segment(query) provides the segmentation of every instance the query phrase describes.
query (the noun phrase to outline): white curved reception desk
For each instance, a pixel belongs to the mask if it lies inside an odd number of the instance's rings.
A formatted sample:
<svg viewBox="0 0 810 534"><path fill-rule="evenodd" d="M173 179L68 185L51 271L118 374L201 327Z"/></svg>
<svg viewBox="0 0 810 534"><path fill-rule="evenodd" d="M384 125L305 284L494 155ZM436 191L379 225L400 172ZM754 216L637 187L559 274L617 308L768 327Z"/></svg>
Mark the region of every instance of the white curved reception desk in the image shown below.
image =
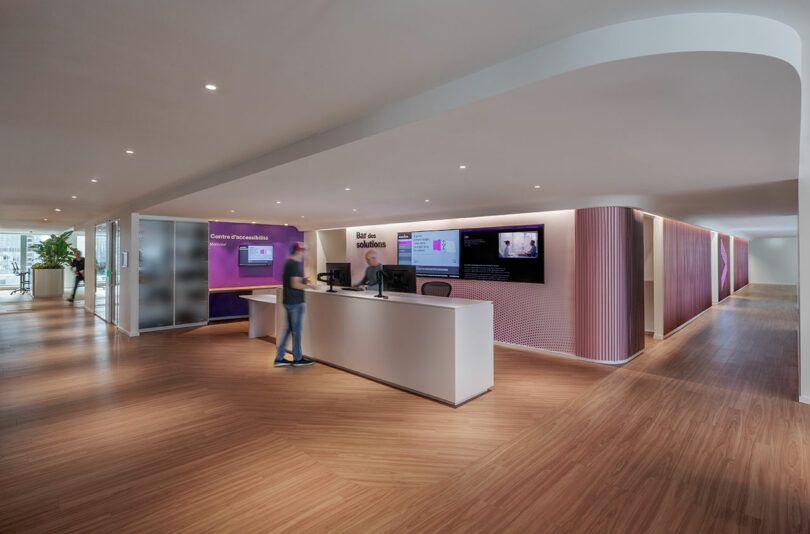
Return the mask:
<svg viewBox="0 0 810 534"><path fill-rule="evenodd" d="M388 299L375 298L374 293L345 291L329 293L322 289L307 290L302 340L303 353L306 357L456 406L484 393L493 386L494 374L493 345L493 307L492 302L401 293L387 293ZM276 333L282 333L286 315L282 306L278 306ZM278 289L277 298L281 303L283 293Z"/></svg>

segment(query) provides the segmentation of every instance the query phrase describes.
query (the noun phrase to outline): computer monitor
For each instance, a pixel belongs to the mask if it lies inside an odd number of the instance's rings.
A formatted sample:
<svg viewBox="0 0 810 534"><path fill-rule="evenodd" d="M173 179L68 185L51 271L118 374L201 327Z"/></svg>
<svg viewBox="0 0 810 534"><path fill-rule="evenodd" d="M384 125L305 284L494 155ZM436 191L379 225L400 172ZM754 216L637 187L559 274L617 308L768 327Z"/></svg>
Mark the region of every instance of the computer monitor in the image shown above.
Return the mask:
<svg viewBox="0 0 810 534"><path fill-rule="evenodd" d="M416 267L412 265L383 265L384 281L383 291L410 293L416 293Z"/></svg>
<svg viewBox="0 0 810 534"><path fill-rule="evenodd" d="M326 265L326 271L334 271L334 285L341 287L349 287L352 285L351 280L351 263L344 263L328 262Z"/></svg>

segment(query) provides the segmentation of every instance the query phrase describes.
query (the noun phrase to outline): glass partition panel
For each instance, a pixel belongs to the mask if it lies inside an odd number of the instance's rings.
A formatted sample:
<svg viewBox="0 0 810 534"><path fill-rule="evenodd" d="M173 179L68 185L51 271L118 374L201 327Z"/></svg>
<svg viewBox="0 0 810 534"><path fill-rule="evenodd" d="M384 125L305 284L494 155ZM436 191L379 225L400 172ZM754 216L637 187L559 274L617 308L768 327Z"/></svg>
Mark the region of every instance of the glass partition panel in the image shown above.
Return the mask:
<svg viewBox="0 0 810 534"><path fill-rule="evenodd" d="M174 322L174 223L170 221L163 221L143 219L140 221L138 266L139 278L139 329L145 329L172 326Z"/></svg>
<svg viewBox="0 0 810 534"><path fill-rule="evenodd" d="M190 222L176 222L175 231L175 325L204 322L208 320L208 223Z"/></svg>
<svg viewBox="0 0 810 534"><path fill-rule="evenodd" d="M106 222L96 226L95 231L95 250L94 254L95 264L95 301L94 308L95 314L106 320L107 279L108 275L108 260L107 233Z"/></svg>
<svg viewBox="0 0 810 534"><path fill-rule="evenodd" d="M15 267L25 269L25 263L23 260L22 248L25 244L25 237L20 234L0 234L0 288L17 288L19 285L19 276L14 273Z"/></svg>

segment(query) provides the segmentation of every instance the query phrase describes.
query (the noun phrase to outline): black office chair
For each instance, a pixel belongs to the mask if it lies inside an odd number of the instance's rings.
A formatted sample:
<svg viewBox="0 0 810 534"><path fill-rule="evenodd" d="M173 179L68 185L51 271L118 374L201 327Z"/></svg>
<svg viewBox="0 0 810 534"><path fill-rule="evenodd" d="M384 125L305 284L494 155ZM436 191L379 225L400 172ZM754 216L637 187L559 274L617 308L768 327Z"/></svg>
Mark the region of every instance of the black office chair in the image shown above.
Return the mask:
<svg viewBox="0 0 810 534"><path fill-rule="evenodd" d="M449 283L440 281L433 281L424 283L421 288L421 293L424 295L428 295L445 297L449 297L452 291L452 287Z"/></svg>

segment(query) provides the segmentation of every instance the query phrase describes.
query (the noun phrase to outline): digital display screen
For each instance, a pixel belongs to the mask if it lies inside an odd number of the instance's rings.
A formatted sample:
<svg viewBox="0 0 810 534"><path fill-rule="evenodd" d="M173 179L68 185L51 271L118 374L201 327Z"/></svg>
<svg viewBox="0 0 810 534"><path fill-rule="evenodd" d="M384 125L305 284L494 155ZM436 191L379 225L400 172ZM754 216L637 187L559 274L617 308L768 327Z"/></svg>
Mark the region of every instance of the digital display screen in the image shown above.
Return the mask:
<svg viewBox="0 0 810 534"><path fill-rule="evenodd" d="M416 271L416 275L422 277L451 278L459 278L460 268L460 243L458 230L440 230L436 231L404 232L398 233L398 265L413 265Z"/></svg>
<svg viewBox="0 0 810 534"><path fill-rule="evenodd" d="M544 283L543 225L520 227L461 230L461 246L462 278L476 280Z"/></svg>
<svg viewBox="0 0 810 534"><path fill-rule="evenodd" d="M273 249L272 245L239 245L239 266L271 266L273 263Z"/></svg>

